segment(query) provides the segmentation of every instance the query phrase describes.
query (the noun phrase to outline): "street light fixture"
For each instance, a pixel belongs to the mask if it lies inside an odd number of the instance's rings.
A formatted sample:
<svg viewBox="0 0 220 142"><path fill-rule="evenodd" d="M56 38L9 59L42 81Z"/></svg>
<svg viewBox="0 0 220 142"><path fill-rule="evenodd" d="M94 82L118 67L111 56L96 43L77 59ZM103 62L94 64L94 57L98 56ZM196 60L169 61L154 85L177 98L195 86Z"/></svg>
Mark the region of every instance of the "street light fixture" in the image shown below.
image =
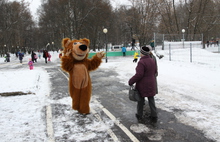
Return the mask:
<svg viewBox="0 0 220 142"><path fill-rule="evenodd" d="M104 27L103 32L105 34L105 38L106 50L106 64L107 62L107 44L106 35L108 31L106 27L105 29Z"/></svg>
<svg viewBox="0 0 220 142"><path fill-rule="evenodd" d="M185 41L184 37L185 29L182 29L183 37L183 49L184 47L184 39Z"/></svg>

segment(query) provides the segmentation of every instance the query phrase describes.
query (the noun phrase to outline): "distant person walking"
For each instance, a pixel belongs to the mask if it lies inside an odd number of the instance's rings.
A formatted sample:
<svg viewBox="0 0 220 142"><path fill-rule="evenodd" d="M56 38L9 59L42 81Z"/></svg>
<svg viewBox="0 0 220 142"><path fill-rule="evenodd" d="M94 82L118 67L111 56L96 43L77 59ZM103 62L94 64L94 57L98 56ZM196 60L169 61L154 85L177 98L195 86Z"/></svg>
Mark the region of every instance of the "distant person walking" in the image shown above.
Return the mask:
<svg viewBox="0 0 220 142"><path fill-rule="evenodd" d="M205 43L207 43L207 49L209 46L209 40Z"/></svg>
<svg viewBox="0 0 220 142"><path fill-rule="evenodd" d="M122 48L123 56L126 56L126 47L123 46Z"/></svg>
<svg viewBox="0 0 220 142"><path fill-rule="evenodd" d="M6 54L6 61L9 62L10 62L10 53L8 51Z"/></svg>
<svg viewBox="0 0 220 142"><path fill-rule="evenodd" d="M155 51L155 45L154 40L151 40L150 45L153 51L154 49Z"/></svg>
<svg viewBox="0 0 220 142"><path fill-rule="evenodd" d="M31 56L33 63L36 62L37 62L37 58L38 58L35 52L33 50Z"/></svg>
<svg viewBox="0 0 220 142"><path fill-rule="evenodd" d="M41 51L38 51L38 58L41 59Z"/></svg>
<svg viewBox="0 0 220 142"><path fill-rule="evenodd" d="M47 63L47 59L49 56L48 57L48 52L49 51L45 50L43 52L43 58L45 58L45 63Z"/></svg>
<svg viewBox="0 0 220 142"><path fill-rule="evenodd" d="M131 47L132 45L131 51L134 50L135 50L135 39L133 37L132 40Z"/></svg>
<svg viewBox="0 0 220 142"><path fill-rule="evenodd" d="M135 51L135 40L136 39L132 38L131 43L131 52L134 48Z"/></svg>
<svg viewBox="0 0 220 142"><path fill-rule="evenodd" d="M18 55L20 62L21 64L24 56L24 55L21 51L18 53Z"/></svg>

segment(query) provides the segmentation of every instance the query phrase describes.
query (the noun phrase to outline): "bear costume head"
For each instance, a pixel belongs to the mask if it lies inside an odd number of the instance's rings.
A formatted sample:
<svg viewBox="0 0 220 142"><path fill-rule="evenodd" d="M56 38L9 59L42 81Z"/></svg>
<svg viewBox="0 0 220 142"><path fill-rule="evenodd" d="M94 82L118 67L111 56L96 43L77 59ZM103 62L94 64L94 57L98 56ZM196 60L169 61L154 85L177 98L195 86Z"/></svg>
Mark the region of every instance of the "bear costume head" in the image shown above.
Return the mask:
<svg viewBox="0 0 220 142"><path fill-rule="evenodd" d="M72 41L68 38L64 38L62 42L62 47L63 45L64 49L63 53L68 55L73 58L79 61L80 61L84 59L88 56L89 50L90 40L85 38L77 40L77 39L72 40Z"/></svg>

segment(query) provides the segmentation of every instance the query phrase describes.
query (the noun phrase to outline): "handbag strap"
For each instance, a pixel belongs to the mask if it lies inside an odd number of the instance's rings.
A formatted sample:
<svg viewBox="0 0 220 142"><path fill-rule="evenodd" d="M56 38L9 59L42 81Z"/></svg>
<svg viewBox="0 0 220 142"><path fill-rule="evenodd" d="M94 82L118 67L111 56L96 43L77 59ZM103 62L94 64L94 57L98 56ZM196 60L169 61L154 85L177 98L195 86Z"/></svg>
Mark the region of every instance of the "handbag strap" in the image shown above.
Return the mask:
<svg viewBox="0 0 220 142"><path fill-rule="evenodd" d="M131 89L135 90L135 86L133 85L131 85L130 88Z"/></svg>

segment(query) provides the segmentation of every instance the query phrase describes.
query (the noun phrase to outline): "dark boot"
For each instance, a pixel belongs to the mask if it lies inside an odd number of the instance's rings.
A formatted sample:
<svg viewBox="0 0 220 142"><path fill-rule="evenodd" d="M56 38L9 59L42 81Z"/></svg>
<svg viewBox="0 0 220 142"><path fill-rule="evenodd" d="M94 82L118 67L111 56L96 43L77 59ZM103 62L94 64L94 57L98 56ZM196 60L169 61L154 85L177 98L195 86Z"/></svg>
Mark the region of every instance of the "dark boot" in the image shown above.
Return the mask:
<svg viewBox="0 0 220 142"><path fill-rule="evenodd" d="M154 117L150 116L150 122L153 123L157 123L158 117Z"/></svg>
<svg viewBox="0 0 220 142"><path fill-rule="evenodd" d="M142 118L142 116L141 116L137 114L136 113L136 118L139 120L143 119Z"/></svg>

